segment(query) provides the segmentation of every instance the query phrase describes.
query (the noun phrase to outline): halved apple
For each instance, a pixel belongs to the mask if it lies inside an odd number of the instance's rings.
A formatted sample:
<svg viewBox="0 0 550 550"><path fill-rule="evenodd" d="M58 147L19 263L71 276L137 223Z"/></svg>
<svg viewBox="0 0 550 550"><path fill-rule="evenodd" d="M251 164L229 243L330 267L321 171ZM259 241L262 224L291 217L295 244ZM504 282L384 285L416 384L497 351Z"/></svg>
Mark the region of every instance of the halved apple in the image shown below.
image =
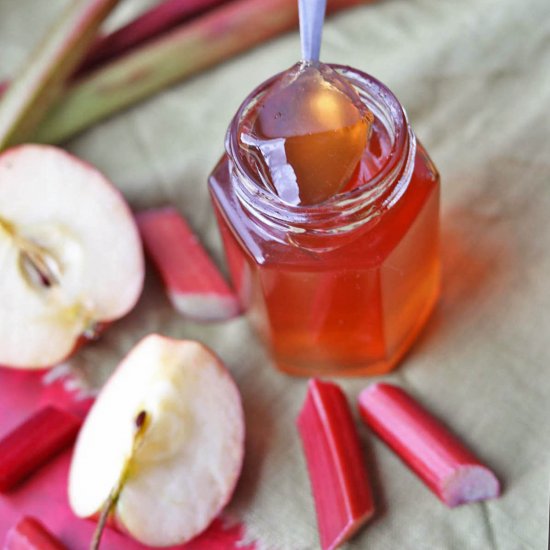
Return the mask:
<svg viewBox="0 0 550 550"><path fill-rule="evenodd" d="M115 526L145 544L159 546L182 544L205 530L230 499L241 470L244 450L244 423L240 394L228 371L211 351L198 342L171 339L156 335L150 335L137 344L122 362L101 392L89 413L76 443L69 476L69 502L76 515L82 517L97 517L110 499L114 502L111 511Z"/></svg>
<svg viewBox="0 0 550 550"><path fill-rule="evenodd" d="M55 147L36 145L23 145L9 150L0 155L0 364L17 367L48 367L60 362L68 356L82 337L92 337L103 324L122 317L133 308L143 288L144 262L140 238L131 212L119 191L94 167Z"/></svg>

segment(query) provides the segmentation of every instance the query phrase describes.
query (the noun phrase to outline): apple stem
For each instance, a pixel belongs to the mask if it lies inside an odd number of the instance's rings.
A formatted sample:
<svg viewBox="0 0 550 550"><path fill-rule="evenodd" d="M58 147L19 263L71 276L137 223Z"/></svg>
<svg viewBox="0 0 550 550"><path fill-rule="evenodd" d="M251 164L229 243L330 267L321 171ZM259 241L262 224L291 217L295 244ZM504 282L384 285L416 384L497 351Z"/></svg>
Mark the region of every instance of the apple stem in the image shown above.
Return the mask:
<svg viewBox="0 0 550 550"><path fill-rule="evenodd" d="M90 550L98 550L100 545L101 539L106 523L111 512L115 505L118 498L118 495L121 489L120 483L117 483L117 485L111 492L102 509L97 526L94 532L90 547Z"/></svg>
<svg viewBox="0 0 550 550"><path fill-rule="evenodd" d="M148 424L149 415L145 410L141 410L135 418L135 429L132 444L132 448L123 468L120 476L104 504L90 545L90 550L98 550L100 545L102 535L109 517L118 500L127 479L131 463L140 444L144 433Z"/></svg>

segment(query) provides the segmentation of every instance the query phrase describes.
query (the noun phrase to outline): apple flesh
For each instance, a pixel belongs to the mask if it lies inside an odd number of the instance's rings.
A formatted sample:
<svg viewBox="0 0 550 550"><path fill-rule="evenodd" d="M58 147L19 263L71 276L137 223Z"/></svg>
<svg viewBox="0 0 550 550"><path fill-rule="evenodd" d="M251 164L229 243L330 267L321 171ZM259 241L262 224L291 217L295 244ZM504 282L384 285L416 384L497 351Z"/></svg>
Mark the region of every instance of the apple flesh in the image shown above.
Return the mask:
<svg viewBox="0 0 550 550"><path fill-rule="evenodd" d="M24 368L48 367L63 361L86 337L93 337L101 326L123 316L131 310L141 294L144 276L144 260L139 234L131 212L119 191L96 169L62 150L51 146L25 145L6 150L0 157L0 364Z"/></svg>
<svg viewBox="0 0 550 550"><path fill-rule="evenodd" d="M244 420L239 392L228 371L214 354L200 343L186 340L175 340L156 335L150 335L137 344L118 367L99 395L91 409L77 439L69 475L69 503L77 517L98 517L113 489L123 480L121 491L112 509L111 523L143 543L152 546L181 545L204 531L230 499L241 470L244 451ZM147 418L139 443L135 444L136 421L144 412Z"/></svg>

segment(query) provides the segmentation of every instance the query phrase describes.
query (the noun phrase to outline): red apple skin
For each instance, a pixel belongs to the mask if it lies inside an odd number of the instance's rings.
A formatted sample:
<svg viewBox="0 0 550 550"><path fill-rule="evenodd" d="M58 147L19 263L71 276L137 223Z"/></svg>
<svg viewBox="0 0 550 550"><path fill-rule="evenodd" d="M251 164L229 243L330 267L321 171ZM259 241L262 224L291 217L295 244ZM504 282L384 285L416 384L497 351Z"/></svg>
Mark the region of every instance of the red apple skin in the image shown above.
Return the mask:
<svg viewBox="0 0 550 550"><path fill-rule="evenodd" d="M92 337L86 336L85 334L81 334L76 341L74 346L70 353L65 360L71 357L79 351L79 349L89 343L95 342L99 340L102 336L105 331L110 327L113 322L109 321L110 322L101 322L97 323L94 327L94 336Z"/></svg>

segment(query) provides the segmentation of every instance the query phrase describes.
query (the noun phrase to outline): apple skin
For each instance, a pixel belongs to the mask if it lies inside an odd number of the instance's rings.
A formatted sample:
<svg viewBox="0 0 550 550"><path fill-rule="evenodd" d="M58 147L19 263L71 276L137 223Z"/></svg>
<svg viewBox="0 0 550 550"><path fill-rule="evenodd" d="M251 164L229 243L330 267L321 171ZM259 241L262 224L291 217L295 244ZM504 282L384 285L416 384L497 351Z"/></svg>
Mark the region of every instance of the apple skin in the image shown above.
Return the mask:
<svg viewBox="0 0 550 550"><path fill-rule="evenodd" d="M184 544L204 532L230 501L234 493L243 467L245 434L245 418L238 388L227 368L209 348L197 342L186 340L175 340L154 334L143 338L128 354L123 360L103 388L89 414L87 422L94 416L94 409L106 406L102 402L102 395L115 392L120 393L121 384L127 384L129 368L137 368L129 363L134 357L135 350L141 348L148 343L154 342L160 344L194 346L201 349L200 353L208 356L209 361L214 362L217 370L222 374L225 386L224 393L229 392L238 399L238 407L225 409L231 419L232 424L238 425L236 430L231 429L230 433L239 435L230 446L224 448L232 451L223 456L223 469L228 471L221 476L227 483L223 489L223 495L208 512L200 526L195 528L189 537L171 538L168 534L161 540L155 540L141 536L133 531L131 522L121 516L118 504L128 509L124 502L125 490L123 486L117 505L111 514L108 521L109 526L135 539L144 544L155 547L170 546ZM90 513L83 513L76 502L79 498L78 478L92 479L99 472L103 471L100 465L86 453L89 448L97 449L101 442L100 436L94 441L83 441L90 438L91 428L86 429L86 424L82 429L76 444L73 460L69 477L69 502L76 515L97 521L105 500L92 511L86 503ZM163 488L155 485L155 497L153 502L140 502L145 507L161 506L163 501ZM85 456L92 466L87 466L86 471L75 474L75 461L83 461L76 455ZM210 450L207 442L204 449L197 447L197 454L203 457L200 462L208 462L211 458ZM139 477L139 465L132 464L132 476ZM189 471L193 472L193 479L200 478L200 471L194 470L191 465ZM198 360L192 367L196 369L207 368ZM180 523L185 521L185 511L177 515ZM108 494L114 485L109 484L103 494ZM133 415L126 415L128 419L135 418L135 414L138 409L133 410ZM143 437L143 444L145 445L148 435L146 431ZM194 414L184 416L184 423L189 416L194 420ZM195 402L200 402L202 398L207 396L198 396ZM122 415L123 403L118 414ZM97 486L97 480L93 480L93 485ZM191 506L186 505L184 510L188 510ZM97 422L93 432L97 432ZM139 449L136 456L139 460ZM169 479L177 479L177 475ZM222 405L227 402L220 400ZM186 467L179 470L187 471ZM228 436L227 431L221 431ZM111 416L110 423L114 422ZM131 480L126 484L130 485Z"/></svg>
<svg viewBox="0 0 550 550"><path fill-rule="evenodd" d="M109 198L109 204L116 204L118 216L124 218L124 230L131 242L131 253L135 267L132 273L130 286L132 295L128 296L124 307L117 310L116 314L94 319L94 328L96 335L91 339L83 333L72 335L63 350L59 354L49 355L47 359L42 358L38 351L34 354L37 358L31 361L6 360L0 351L0 365L8 367L35 370L49 368L66 360L70 357L82 346L88 342L99 337L110 324L124 316L134 308L142 292L145 275L145 265L142 244L133 214L121 192L104 176L97 169L87 162L74 156L67 152L54 146L33 144L25 144L16 146L5 151L0 154L0 193L6 185L14 184L9 179L10 171L20 162L19 158L31 158L38 174L41 170L40 161L41 157L51 164L52 157L56 158L61 167L70 167L82 173L89 173L94 186L104 188L100 193ZM3 213L2 204L0 206L0 221ZM105 221L98 218L97 223L101 224ZM75 217L79 215L77 207L75 209Z"/></svg>
<svg viewBox="0 0 550 550"><path fill-rule="evenodd" d="M93 338L85 334L81 334L76 341L73 348L67 357L67 359L77 353L79 349L90 343L100 340L105 331L107 331L112 324L112 321L108 322L99 322L95 324L94 329L94 333Z"/></svg>

